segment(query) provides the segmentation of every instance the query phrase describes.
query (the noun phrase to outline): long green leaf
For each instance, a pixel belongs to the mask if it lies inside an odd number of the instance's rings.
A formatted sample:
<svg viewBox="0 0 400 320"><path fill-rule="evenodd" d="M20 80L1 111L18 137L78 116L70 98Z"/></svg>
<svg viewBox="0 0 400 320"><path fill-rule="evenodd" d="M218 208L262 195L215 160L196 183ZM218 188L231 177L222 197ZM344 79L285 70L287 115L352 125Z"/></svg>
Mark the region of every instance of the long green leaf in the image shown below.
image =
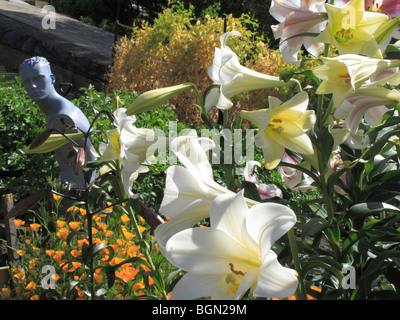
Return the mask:
<svg viewBox="0 0 400 320"><path fill-rule="evenodd" d="M354 205L348 209L348 211L346 214L346 218L352 219L355 218L359 218L367 216L374 215L381 213L381 212L390 210L400 212L400 209L392 205L386 203L378 202L368 202L364 203L361 203Z"/></svg>

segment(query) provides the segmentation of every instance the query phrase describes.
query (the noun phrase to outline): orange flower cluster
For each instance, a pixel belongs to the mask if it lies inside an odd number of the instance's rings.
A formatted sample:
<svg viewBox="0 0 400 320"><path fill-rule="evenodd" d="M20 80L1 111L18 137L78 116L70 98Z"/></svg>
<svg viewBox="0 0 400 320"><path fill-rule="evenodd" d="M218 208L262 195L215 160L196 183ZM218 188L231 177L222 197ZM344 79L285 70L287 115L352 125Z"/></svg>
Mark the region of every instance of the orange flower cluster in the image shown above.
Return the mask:
<svg viewBox="0 0 400 320"><path fill-rule="evenodd" d="M42 280L45 274L41 273L43 266L53 266L56 271L52 276L56 283L56 291L65 296L66 292L65 287L72 280L78 281L87 280L88 275L82 259L82 246L89 243L87 239L79 234L72 235L71 232L87 230L87 211L78 207L72 207L67 210L70 216L66 217L59 217L55 222L55 229L50 238L45 244L37 245L36 240L40 238L41 231L46 228L37 223L30 223L28 228L26 221L14 219L15 226L26 231L22 233L24 246L17 251L20 256L20 267L11 269L14 286L12 290L6 286L0 292L0 297L7 299L14 297L35 300L43 296ZM137 238L132 229L131 220L126 214L116 217L104 214L92 216L93 225L92 229L93 241L95 245L103 243L108 246L97 254L94 264L96 268L93 276L96 283L101 283L106 278L106 273L101 272L102 266L115 266L115 284L109 291L115 299L125 298L128 294L132 295L143 295L147 285L152 286L154 282L148 274L149 270L145 265L131 262L123 263L127 259L134 257L145 259L140 252L140 247L136 242ZM89 299L84 290L77 285L67 298L74 297L74 299ZM146 232L145 221L140 218L139 229L141 233Z"/></svg>

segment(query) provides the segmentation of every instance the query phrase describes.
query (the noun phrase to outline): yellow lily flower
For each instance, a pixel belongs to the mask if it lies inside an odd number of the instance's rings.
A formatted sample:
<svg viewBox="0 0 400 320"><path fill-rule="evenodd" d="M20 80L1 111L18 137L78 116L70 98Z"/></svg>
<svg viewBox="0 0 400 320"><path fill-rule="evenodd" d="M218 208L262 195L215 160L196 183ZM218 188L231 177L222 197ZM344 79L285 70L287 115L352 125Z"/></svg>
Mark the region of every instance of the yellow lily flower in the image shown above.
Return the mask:
<svg viewBox="0 0 400 320"><path fill-rule="evenodd" d="M322 80L323 80L316 92L318 94L323 94L332 93L334 105L338 107L348 95L353 93L371 77L375 73L381 70L394 67L400 66L400 60L394 60L374 59L359 55L350 54L347 54L332 58L321 58L325 64L312 70L315 75Z"/></svg>
<svg viewBox="0 0 400 320"><path fill-rule="evenodd" d="M149 149L154 143L156 138L152 130L144 128L138 128L134 126L135 116L127 116L127 110L123 108L119 108L114 113L114 124L117 128L106 132L109 142L100 160L106 161L115 160L119 160L123 166L122 175L124 190L129 197L135 198L139 197L131 191L132 182L137 179L139 173L148 172L148 168L141 163L152 160L154 155Z"/></svg>
<svg viewBox="0 0 400 320"><path fill-rule="evenodd" d="M255 138L255 142L258 147L262 148L264 156L265 164L266 169L274 169L279 163L285 152L285 148L300 154L311 155L314 153L313 147L311 141L306 132L311 129L316 120L314 111L306 110L308 105L309 98L307 93L302 91L289 100L283 103L279 99L269 96L269 104L270 108L254 111L240 111L241 117L254 123L260 130Z"/></svg>
<svg viewBox="0 0 400 320"><path fill-rule="evenodd" d="M373 35L388 19L387 15L375 12L365 11L364 0L352 0L343 6L338 6L327 4L325 6L328 16L328 23L327 27L320 35L316 37L316 41L335 45L340 54L352 53L357 54L364 54L371 57L378 58L382 58L382 53L380 50L377 42Z"/></svg>

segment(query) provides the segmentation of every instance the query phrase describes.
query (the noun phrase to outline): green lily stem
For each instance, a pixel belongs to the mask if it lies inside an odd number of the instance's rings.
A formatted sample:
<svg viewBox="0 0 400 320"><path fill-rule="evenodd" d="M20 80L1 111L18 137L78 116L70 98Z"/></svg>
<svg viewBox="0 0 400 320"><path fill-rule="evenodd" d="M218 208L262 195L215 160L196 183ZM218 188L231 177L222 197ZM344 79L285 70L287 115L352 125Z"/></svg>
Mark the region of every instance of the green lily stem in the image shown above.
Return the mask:
<svg viewBox="0 0 400 320"><path fill-rule="evenodd" d="M135 213L131 205L128 200L126 207L133 226L134 231L136 235L140 242L141 244L144 241L142 233L140 232L136 217L135 218ZM162 277L160 273L156 268L154 264L146 242L146 246L141 246L141 249L143 252L147 261L150 265L151 273L155 275L157 277L162 280ZM163 286L162 291L163 292L161 292L164 298L164 299L168 300L168 295Z"/></svg>
<svg viewBox="0 0 400 320"><path fill-rule="evenodd" d="M93 243L92 219L93 213L92 215L91 208L89 202L89 181L88 181L85 176L85 201L84 199L85 204L85 208L87 213L86 215L88 234L88 238L89 246L92 247ZM94 265L94 261L93 254L90 259L89 266L89 278L91 282L91 299L94 300L95 298L95 292Z"/></svg>
<svg viewBox="0 0 400 320"><path fill-rule="evenodd" d="M135 212L129 200L126 203L126 208L131 222L133 226L133 230L141 245L144 241L143 236L139 229L139 224L138 226L137 220L135 216ZM150 265L151 273L160 279L162 279L160 272L156 268L148 248L148 247L146 242L146 246L140 246L147 261ZM117 174L119 194L126 196L123 186L121 173L122 169L118 162L115 169ZM165 290L165 288L162 288L162 294L164 299L168 300L168 295ZM125 199L119 199L121 201Z"/></svg>
<svg viewBox="0 0 400 320"><path fill-rule="evenodd" d="M297 245L294 233L294 228L293 228L289 230L288 235L290 248L292 256L295 269L298 275L299 283L298 287L295 293L296 300L307 300L305 285L303 279L300 261L299 258Z"/></svg>

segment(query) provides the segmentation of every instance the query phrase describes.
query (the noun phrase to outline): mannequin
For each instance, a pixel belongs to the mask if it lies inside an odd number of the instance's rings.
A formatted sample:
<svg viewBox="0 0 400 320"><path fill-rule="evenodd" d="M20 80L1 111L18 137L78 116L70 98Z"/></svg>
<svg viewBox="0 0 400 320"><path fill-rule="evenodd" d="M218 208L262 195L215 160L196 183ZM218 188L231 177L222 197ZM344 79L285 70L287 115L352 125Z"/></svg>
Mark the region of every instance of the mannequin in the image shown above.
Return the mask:
<svg viewBox="0 0 400 320"><path fill-rule="evenodd" d="M44 113L46 117L46 129L56 129L65 133L87 132L90 127L89 121L80 109L57 92L54 87L55 77L51 70L50 65L46 58L40 57L34 57L24 60L20 67L20 74L23 86L29 96L39 107ZM73 169L73 164L76 154L71 143L61 147L55 151L56 159L60 167L61 184L71 184L72 188L80 189L84 187L85 183L83 174L76 175ZM85 152L86 161L93 161L95 157L91 150L92 143L88 140ZM84 147L84 139L76 141L80 146ZM93 180L95 173L93 172L90 182Z"/></svg>

